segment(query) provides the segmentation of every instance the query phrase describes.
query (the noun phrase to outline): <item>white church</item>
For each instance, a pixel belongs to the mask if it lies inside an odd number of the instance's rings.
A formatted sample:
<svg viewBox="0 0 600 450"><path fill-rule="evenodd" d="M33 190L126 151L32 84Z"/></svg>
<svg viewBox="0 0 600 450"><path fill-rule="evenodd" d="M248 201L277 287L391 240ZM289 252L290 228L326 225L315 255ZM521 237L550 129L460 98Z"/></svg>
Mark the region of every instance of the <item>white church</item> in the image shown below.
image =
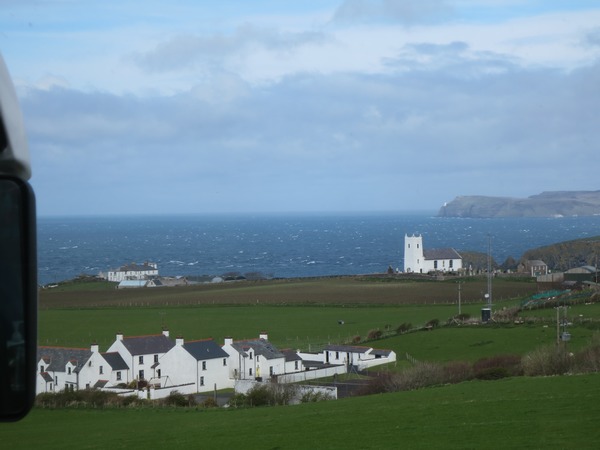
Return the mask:
<svg viewBox="0 0 600 450"><path fill-rule="evenodd" d="M421 235L415 236L411 236L405 235L404 254L404 273L411 273L446 272L454 272L462 269L462 258L456 250L452 248L431 249L425 250L423 247L423 240Z"/></svg>

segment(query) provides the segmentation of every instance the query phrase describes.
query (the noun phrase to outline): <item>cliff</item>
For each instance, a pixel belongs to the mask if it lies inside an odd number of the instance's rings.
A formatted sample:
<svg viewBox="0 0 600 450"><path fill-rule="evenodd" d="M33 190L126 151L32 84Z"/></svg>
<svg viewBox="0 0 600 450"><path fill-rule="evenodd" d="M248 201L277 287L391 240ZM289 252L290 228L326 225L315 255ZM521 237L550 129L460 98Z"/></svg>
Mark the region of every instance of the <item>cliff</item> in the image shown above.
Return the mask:
<svg viewBox="0 0 600 450"><path fill-rule="evenodd" d="M511 217L549 217L572 216L585 216L600 215L600 191L556 191L552 192L545 192L525 198L496 197L480 196L460 196L441 207L437 216L444 217L482 218Z"/></svg>

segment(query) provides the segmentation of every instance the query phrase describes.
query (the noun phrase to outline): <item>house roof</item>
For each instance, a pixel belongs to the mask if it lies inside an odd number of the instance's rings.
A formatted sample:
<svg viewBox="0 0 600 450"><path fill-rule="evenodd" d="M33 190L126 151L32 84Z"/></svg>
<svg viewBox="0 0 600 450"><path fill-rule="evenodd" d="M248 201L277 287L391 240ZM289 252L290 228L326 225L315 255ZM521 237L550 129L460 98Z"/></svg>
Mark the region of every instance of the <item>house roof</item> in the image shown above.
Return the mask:
<svg viewBox="0 0 600 450"><path fill-rule="evenodd" d="M183 348L193 357L198 361L219 358L226 358L229 356L213 339L206 339L208 340L191 341L183 344Z"/></svg>
<svg viewBox="0 0 600 450"><path fill-rule="evenodd" d="M284 354L286 362L287 361L295 361L302 360L302 359L295 350L289 349L284 349L280 352Z"/></svg>
<svg viewBox="0 0 600 450"><path fill-rule="evenodd" d="M86 363L92 355L91 349L56 347L38 347L38 351L37 360L44 359L44 361L50 363L46 369L48 371L52 371L65 372L67 363L70 362L75 368L75 372L78 372Z"/></svg>
<svg viewBox="0 0 600 450"><path fill-rule="evenodd" d="M103 388L108 382L108 380L98 380L94 385L93 387L96 388Z"/></svg>
<svg viewBox="0 0 600 450"><path fill-rule="evenodd" d="M232 347L245 356L246 356L248 351L252 349L256 355L260 355L268 359L285 358L284 354L279 351L276 347L267 340L263 339L256 339L252 340L247 340L237 341L232 343Z"/></svg>
<svg viewBox="0 0 600 450"><path fill-rule="evenodd" d="M377 356L377 355L385 357L389 357L391 355L392 351L393 350L383 349L373 349L370 354L373 355Z"/></svg>
<svg viewBox="0 0 600 450"><path fill-rule="evenodd" d="M438 249L424 249L423 252L424 258L427 260L438 260L463 259L458 252L452 248L440 248Z"/></svg>
<svg viewBox="0 0 600 450"><path fill-rule="evenodd" d="M323 350L330 351L337 351L355 353L366 353L373 349L371 347L361 346L339 345L327 345Z"/></svg>
<svg viewBox="0 0 600 450"><path fill-rule="evenodd" d="M52 382L54 381L51 375L47 372L40 373L45 382Z"/></svg>
<svg viewBox="0 0 600 450"><path fill-rule="evenodd" d="M122 343L131 355L137 355L154 354L165 353L173 347L175 343L165 335L161 334L159 335L155 335L131 337L124 337Z"/></svg>
<svg viewBox="0 0 600 450"><path fill-rule="evenodd" d="M118 352L102 353L102 355L109 365L111 366L112 370L130 370L126 363Z"/></svg>

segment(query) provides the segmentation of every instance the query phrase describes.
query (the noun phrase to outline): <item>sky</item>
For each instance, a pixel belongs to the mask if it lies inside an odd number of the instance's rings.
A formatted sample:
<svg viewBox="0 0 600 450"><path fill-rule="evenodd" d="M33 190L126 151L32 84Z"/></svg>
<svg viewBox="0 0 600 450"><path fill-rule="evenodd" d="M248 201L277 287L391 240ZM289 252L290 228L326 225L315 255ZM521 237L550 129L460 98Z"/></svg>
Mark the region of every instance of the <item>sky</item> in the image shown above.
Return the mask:
<svg viewBox="0 0 600 450"><path fill-rule="evenodd" d="M36 193L39 215L63 215L435 211L458 195L525 197L555 190L599 190L600 110L600 2L577 0L312 0L293 2L269 0L155 1L0 0L0 49L13 78L23 112L33 167L32 185Z"/></svg>

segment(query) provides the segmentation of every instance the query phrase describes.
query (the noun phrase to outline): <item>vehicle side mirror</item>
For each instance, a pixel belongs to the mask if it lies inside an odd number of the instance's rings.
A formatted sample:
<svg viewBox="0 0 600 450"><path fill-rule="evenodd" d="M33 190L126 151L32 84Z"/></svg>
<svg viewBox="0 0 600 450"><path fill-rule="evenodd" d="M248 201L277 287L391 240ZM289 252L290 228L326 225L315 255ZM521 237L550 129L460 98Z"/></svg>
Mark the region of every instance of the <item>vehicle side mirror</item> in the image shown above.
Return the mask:
<svg viewBox="0 0 600 450"><path fill-rule="evenodd" d="M13 85L3 60L0 55L0 421L17 420L25 416L32 406L35 396L36 379L37 323L37 266L35 197L28 180L31 174L31 168L21 113Z"/></svg>

